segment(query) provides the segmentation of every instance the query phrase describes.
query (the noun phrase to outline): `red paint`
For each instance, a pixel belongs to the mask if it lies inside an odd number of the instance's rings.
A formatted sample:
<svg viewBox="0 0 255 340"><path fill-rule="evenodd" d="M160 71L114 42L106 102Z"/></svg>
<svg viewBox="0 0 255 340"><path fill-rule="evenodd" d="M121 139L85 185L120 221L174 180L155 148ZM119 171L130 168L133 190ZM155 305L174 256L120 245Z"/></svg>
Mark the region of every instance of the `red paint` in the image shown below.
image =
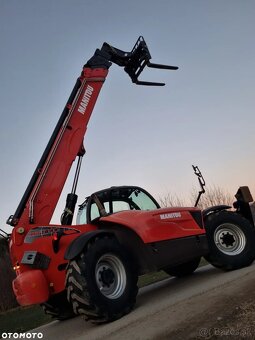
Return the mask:
<svg viewBox="0 0 255 340"><path fill-rule="evenodd" d="M16 296L18 303L23 306L42 303L48 300L49 296L49 286L47 281L42 271L38 270L29 270L19 275L13 282L13 290Z"/></svg>

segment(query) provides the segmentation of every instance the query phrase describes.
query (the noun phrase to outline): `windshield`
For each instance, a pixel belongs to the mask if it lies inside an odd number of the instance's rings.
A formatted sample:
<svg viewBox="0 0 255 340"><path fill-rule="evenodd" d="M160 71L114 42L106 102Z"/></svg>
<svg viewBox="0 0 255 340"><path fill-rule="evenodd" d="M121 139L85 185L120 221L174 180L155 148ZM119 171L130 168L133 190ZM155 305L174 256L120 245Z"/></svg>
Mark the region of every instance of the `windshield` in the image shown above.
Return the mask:
<svg viewBox="0 0 255 340"><path fill-rule="evenodd" d="M107 214L110 214L126 210L153 210L159 208L159 206L152 196L142 189L137 187L114 187L96 193L96 195L100 201L103 205ZM97 204L90 198L87 199L86 203L81 206L78 212L77 220L77 224L85 224L101 216Z"/></svg>

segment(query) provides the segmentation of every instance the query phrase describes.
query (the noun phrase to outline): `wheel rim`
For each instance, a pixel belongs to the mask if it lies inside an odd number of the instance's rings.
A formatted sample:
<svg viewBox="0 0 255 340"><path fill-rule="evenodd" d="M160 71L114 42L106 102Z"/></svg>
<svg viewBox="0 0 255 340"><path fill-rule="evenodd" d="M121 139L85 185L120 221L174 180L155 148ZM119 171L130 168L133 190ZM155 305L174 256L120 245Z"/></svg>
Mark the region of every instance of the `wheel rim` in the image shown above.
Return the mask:
<svg viewBox="0 0 255 340"><path fill-rule="evenodd" d="M214 241L218 249L225 254L233 256L236 255L240 254L244 249L246 244L246 239L245 235L241 229L237 226L233 224L228 223L220 225L216 229L214 235Z"/></svg>
<svg viewBox="0 0 255 340"><path fill-rule="evenodd" d="M126 273L124 266L120 259L116 256L112 254L104 254L98 261L96 265L95 273L96 281L98 287L101 293L106 297L110 299L116 299L120 297L123 293L125 289L127 280Z"/></svg>

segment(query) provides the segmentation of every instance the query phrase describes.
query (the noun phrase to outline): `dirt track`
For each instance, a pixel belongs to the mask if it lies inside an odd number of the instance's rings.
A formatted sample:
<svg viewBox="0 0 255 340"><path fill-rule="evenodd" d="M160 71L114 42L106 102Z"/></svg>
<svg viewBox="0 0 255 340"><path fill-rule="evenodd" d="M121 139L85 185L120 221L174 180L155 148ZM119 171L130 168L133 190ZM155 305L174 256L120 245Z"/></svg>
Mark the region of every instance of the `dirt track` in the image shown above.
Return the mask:
<svg viewBox="0 0 255 340"><path fill-rule="evenodd" d="M253 303L255 299L255 263L250 267L236 271L224 273L208 265L199 269L194 275L184 279L177 279L171 278L150 286L141 289L137 299L137 303L133 312L121 319L109 324L97 326L84 322L80 317L63 322L54 322L35 330L42 332L46 340L61 338L61 340L102 339L122 339L142 340L149 339L186 339L255 339L255 321L253 317L255 310Z"/></svg>

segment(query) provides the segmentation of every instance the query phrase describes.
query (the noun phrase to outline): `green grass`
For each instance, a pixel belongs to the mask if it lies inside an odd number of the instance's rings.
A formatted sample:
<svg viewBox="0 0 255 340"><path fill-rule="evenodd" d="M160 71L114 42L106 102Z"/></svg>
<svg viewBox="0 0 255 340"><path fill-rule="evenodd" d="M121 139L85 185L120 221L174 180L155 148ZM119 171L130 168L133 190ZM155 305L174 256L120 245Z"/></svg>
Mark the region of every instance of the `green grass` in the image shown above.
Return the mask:
<svg viewBox="0 0 255 340"><path fill-rule="evenodd" d="M16 332L21 333L32 329L38 327L53 320L47 315L44 312L40 306L33 306L31 307L19 307L0 314L0 338L2 333L7 332L12 332L12 333Z"/></svg>
<svg viewBox="0 0 255 340"><path fill-rule="evenodd" d="M138 286L139 288L152 284L156 282L158 282L167 278L170 276L163 271L158 271L160 272L155 272L147 274L140 276L138 282Z"/></svg>
<svg viewBox="0 0 255 340"><path fill-rule="evenodd" d="M155 272L147 274L140 276L138 282L138 286L139 288L158 282L167 278L170 276L163 271L158 271L160 272ZM200 262L199 267L207 265L208 263L203 257Z"/></svg>
<svg viewBox="0 0 255 340"><path fill-rule="evenodd" d="M42 325L50 322L53 320L50 316L46 315L40 306L34 306L30 307L19 307L4 313L0 313L0 338L2 333L7 332L16 332L21 333L33 329ZM143 275L139 277L138 284L139 288L149 285L153 283L161 281L169 277L170 276L163 271L159 271ZM200 265L201 266L208 264L206 260L202 259Z"/></svg>

